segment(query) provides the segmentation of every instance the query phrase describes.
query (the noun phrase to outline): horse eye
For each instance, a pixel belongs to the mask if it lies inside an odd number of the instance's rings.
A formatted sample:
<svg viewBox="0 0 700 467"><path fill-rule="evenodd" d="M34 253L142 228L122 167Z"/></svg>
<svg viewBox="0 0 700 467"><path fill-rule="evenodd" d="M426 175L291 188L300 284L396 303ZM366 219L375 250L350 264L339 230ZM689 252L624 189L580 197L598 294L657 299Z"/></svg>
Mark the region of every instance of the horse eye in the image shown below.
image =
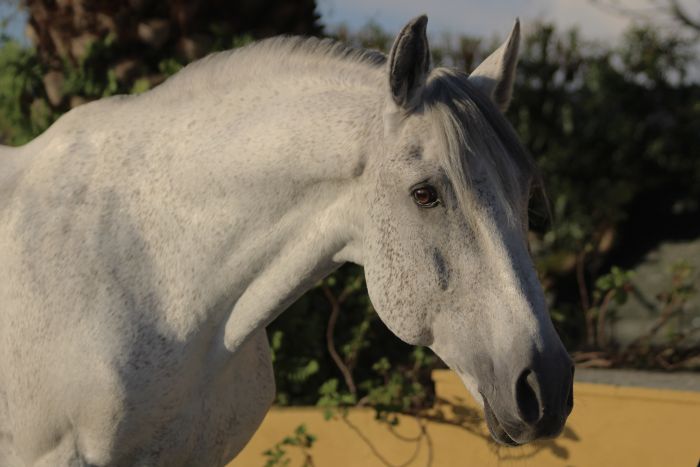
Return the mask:
<svg viewBox="0 0 700 467"><path fill-rule="evenodd" d="M416 204L421 207L426 208L431 208L437 206L440 202L436 191L434 187L427 185L416 188L412 192L412 196Z"/></svg>

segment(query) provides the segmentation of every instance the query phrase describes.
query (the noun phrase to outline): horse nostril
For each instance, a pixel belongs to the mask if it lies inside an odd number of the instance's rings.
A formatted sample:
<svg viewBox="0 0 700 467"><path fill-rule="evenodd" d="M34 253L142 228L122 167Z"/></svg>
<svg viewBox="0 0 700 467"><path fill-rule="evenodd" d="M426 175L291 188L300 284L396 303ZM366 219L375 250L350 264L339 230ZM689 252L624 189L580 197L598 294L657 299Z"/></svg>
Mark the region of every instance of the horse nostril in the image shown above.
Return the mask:
<svg viewBox="0 0 700 467"><path fill-rule="evenodd" d="M536 392L539 389L535 374L531 370L527 369L520 374L516 383L516 401L519 412L524 422L529 424L533 424L541 418L540 407L538 396Z"/></svg>

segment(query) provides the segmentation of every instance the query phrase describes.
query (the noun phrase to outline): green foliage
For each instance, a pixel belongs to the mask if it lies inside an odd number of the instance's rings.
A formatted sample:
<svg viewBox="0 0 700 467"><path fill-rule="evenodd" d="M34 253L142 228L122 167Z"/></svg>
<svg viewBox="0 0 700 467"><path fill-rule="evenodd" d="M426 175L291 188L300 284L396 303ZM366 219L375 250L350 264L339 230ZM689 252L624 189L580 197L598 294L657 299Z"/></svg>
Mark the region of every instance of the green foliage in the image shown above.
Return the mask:
<svg viewBox="0 0 700 467"><path fill-rule="evenodd" d="M583 42L575 32L561 35L551 26L544 25L524 39L520 71L509 116L526 146L536 158L551 198L553 217L550 225L543 224L538 213L545 210L536 198L533 206L531 246L560 329L571 347L583 341L593 344L592 327L583 325L582 320L598 297L587 297L596 285L603 286L609 278L605 272L613 260L632 265L642 251L626 250L626 244L644 238L650 246L668 234L663 225L697 217L700 194L700 159L691 156L700 139L700 86L685 80L691 65L688 43L648 27L631 29L619 47L611 48ZM614 293L616 302L624 300L625 291Z"/></svg>
<svg viewBox="0 0 700 467"><path fill-rule="evenodd" d="M667 370L683 369L687 370L691 369L700 370L700 366L697 362L698 349L682 345L687 338L700 331L700 326L690 324L684 315L689 312L688 301L698 293L698 280L695 269L686 261L679 261L671 266L669 271L670 277L670 282L664 290L656 295L656 318L647 332L639 336L623 351L615 357L619 365L644 368L649 366L660 367ZM652 345L652 340L656 337L663 337L661 345ZM667 331L665 336L658 336L663 328Z"/></svg>
<svg viewBox="0 0 700 467"><path fill-rule="evenodd" d="M159 71L165 76L168 77L173 75L183 68L183 65L177 60L171 57L163 59L159 62L158 67Z"/></svg>
<svg viewBox="0 0 700 467"><path fill-rule="evenodd" d="M695 296L698 292L697 278L694 277L695 273L695 268L686 261L680 261L672 265L670 272L671 278L671 283L668 289L658 294L656 298L660 305L660 311L657 324L653 326L647 340L653 336L661 327L659 323L662 325L668 322L673 318L686 312L686 305L691 298ZM690 332L697 331L700 327L680 329L671 330L670 334L668 338L671 342L683 340Z"/></svg>
<svg viewBox="0 0 700 467"><path fill-rule="evenodd" d="M131 71L121 73L141 75L133 79L119 76L116 67L111 66L122 54L121 46L114 35L108 35L85 44L85 51L76 63L68 57L60 57L61 84L58 90L63 99L60 104L50 105L43 79L49 70L40 61L35 49L22 46L4 36L0 36L0 141L6 144L17 145L26 143L48 128L65 110L88 101L119 94L138 94L151 89L154 84L176 73L185 65L182 58L172 55L165 55L157 63L157 70L162 75L145 76L142 63L133 61ZM215 36L210 51L224 50L244 46L253 41L251 34L233 35L227 34Z"/></svg>
<svg viewBox="0 0 700 467"><path fill-rule="evenodd" d="M355 396L347 392L342 392L338 390L339 383L338 379L332 378L323 383L319 389L319 398L316 405L324 409L324 418L327 420L333 418L338 414L345 415L348 406L355 405L357 401Z"/></svg>
<svg viewBox="0 0 700 467"><path fill-rule="evenodd" d="M45 95L42 80L42 70L34 50L25 48L15 41L3 39L0 43L0 137L2 141L14 144L22 144L30 140L46 128L55 118L41 97Z"/></svg>
<svg viewBox="0 0 700 467"><path fill-rule="evenodd" d="M399 423L395 413L417 413L423 408L430 406L432 402L432 392L429 388L420 378L421 370L434 368L437 363L436 357L424 347L415 347L411 353L412 367L393 368L387 358L383 357L373 364L372 368L379 378L371 378L360 383L359 387L367 391L365 398L366 404L373 407L376 412L376 417L393 425Z"/></svg>
<svg viewBox="0 0 700 467"><path fill-rule="evenodd" d="M433 394L430 371L438 365L438 361L429 350L406 345L394 336L380 321L367 296L362 268L352 265L346 265L303 297L268 327L276 374L278 404L315 404L323 408L327 417L342 416L348 406L359 404L375 407L380 418L389 410L415 411L429 404ZM329 298L342 301L333 333L339 356L352 377L356 387L354 393L347 383L346 378L329 355L325 335L333 306ZM318 371L310 375L302 371L312 362L318 362ZM297 374L303 374L305 378L296 378Z"/></svg>
<svg viewBox="0 0 700 467"><path fill-rule="evenodd" d="M619 305L624 304L627 300L628 292L631 286L631 280L634 275L634 271L626 271L614 265L608 274L604 274L597 279L595 283L594 300L597 301L601 300L605 295L610 294L611 298Z"/></svg>
<svg viewBox="0 0 700 467"><path fill-rule="evenodd" d="M226 50L231 48L235 48L242 47L251 43L255 40L250 34L246 34L242 35L233 37L230 47L225 47L221 50Z"/></svg>
<svg viewBox="0 0 700 467"><path fill-rule="evenodd" d="M695 272L695 268L686 260L682 260L672 265L670 272L672 277L671 286L670 291L665 294L661 294L658 298L665 302L677 301L685 303L697 293L697 285L694 281L693 276Z"/></svg>
<svg viewBox="0 0 700 467"><path fill-rule="evenodd" d="M397 368L393 368L388 358L382 357L370 366L374 374L359 382L357 386L360 391L361 398L341 388L338 378L329 379L320 386L317 406L324 408L324 417L328 419L346 415L348 407L355 405L369 406L375 409L377 419L385 421L393 425L399 423L395 413L417 413L422 409L430 405L432 397L431 385L425 383L423 376L437 365L437 358L423 347L415 347L411 354L412 367L408 368L404 366Z"/></svg>
<svg viewBox="0 0 700 467"><path fill-rule="evenodd" d="M358 31L351 33L346 26L340 26L334 35L334 38L345 43L348 43L360 48L366 48L385 51L391 46L394 37L386 31L382 29L380 25L373 21L369 21L365 26Z"/></svg>
<svg viewBox="0 0 700 467"><path fill-rule="evenodd" d="M290 465L291 461L287 454L287 448L293 448L301 450L304 456L304 459L301 467L313 467L313 461L309 451L316 440L316 436L308 432L305 425L301 424L295 430L293 435L285 437L284 439L263 453L266 459L265 467L281 467Z"/></svg>
<svg viewBox="0 0 700 467"><path fill-rule="evenodd" d="M102 39L93 41L87 44L85 53L76 66L67 59L63 59L63 74L64 78L63 95L79 95L94 99L113 95L120 91L114 71L103 69L102 64L109 60L116 45L116 41L114 35L109 35Z"/></svg>
<svg viewBox="0 0 700 467"><path fill-rule="evenodd" d="M672 87L670 75L684 76L674 65L687 69L687 45L679 40L663 40L649 29L632 29L619 50L599 49L583 45L576 34L560 37L556 36L553 27L545 26L525 40L521 71L510 115L525 144L538 159L549 192L557 194L553 200L556 221L543 240L544 248L581 250L584 243L595 243L595 237L604 226L615 225L626 219L625 208L643 191L674 183L681 183L675 190L680 198L700 193L695 183L700 169L697 161L690 158L691 144L698 141L698 110L687 100L690 95L698 96L698 85L680 84ZM661 52L665 58L663 66L658 58L634 59ZM650 78L657 90L650 96L648 85ZM644 45L637 41L645 36Z"/></svg>

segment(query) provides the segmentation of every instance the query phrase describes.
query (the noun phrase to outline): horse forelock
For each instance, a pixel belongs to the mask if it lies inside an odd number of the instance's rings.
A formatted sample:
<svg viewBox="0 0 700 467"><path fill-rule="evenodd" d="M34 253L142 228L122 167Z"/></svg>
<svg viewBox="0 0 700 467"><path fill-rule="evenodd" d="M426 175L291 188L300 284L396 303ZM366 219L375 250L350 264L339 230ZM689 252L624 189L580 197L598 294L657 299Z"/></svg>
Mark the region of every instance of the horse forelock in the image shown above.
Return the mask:
<svg viewBox="0 0 700 467"><path fill-rule="evenodd" d="M472 84L465 73L453 69L437 68L430 74L423 97L425 112L438 128L444 147L438 153L447 176L455 188L457 198L463 210L468 213L476 202L472 167L479 163L485 169L478 176L487 178L487 183L491 186L497 202L503 207L510 222L521 222L517 214L522 209L518 205L528 182L539 186L539 173L532 158L521 144L515 131L492 101Z"/></svg>

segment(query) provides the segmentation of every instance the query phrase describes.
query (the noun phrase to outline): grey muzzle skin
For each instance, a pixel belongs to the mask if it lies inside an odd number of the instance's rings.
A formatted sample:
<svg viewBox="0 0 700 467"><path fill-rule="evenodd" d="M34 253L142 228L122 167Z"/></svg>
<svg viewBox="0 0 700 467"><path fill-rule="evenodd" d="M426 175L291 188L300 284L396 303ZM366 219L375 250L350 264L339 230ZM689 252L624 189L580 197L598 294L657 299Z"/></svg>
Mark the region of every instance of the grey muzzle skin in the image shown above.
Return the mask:
<svg viewBox="0 0 700 467"><path fill-rule="evenodd" d="M563 429L567 418L573 409L573 382L574 366L568 354L563 350L553 355L538 355L530 360L530 365L515 371L509 372L511 376L510 391L496 391L497 385L490 385L491 391L480 388L484 403L485 418L492 436L495 440L504 445L515 446L539 439L553 438L559 435Z"/></svg>

